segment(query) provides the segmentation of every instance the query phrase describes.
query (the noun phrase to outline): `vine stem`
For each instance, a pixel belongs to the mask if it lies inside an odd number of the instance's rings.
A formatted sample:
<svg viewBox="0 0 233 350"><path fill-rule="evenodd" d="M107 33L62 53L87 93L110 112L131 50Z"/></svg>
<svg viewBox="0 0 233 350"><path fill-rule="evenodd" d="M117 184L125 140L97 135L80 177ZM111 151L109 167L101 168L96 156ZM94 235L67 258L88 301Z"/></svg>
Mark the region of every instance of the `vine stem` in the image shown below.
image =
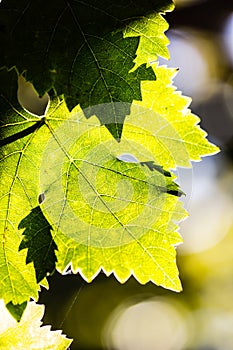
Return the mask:
<svg viewBox="0 0 233 350"><path fill-rule="evenodd" d="M83 281L71 303L67 310L63 319L59 325L59 329L61 329L62 328L65 321L68 317L71 311L79 296L82 290L84 285L84 281Z"/></svg>

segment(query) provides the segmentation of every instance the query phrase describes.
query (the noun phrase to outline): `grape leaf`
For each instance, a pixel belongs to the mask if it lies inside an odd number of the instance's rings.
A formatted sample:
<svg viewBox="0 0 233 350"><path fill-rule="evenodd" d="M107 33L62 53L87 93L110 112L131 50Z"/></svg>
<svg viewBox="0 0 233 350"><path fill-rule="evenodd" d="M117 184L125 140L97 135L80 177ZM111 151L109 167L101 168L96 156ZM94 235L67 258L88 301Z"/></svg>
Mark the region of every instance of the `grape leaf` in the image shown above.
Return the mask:
<svg viewBox="0 0 233 350"><path fill-rule="evenodd" d="M187 108L188 100L176 93L171 85L171 77L175 71L162 67L153 66L159 78L150 87L155 94L147 96L147 82L142 87L143 102L134 103L124 125L121 143L117 143L95 117L86 119L82 110L77 106L70 114L63 100L55 99L44 118L33 118L17 105L7 103L7 95L3 99L6 117L1 129L3 130L2 149L4 156L1 163L3 174L8 169L8 176L3 176L5 193L3 198L7 197L10 205L4 212L10 217L13 228L17 228L20 222L31 209L36 207L38 195L43 193L44 200L40 207L44 216L53 229L53 238L58 247L57 258L57 268L63 272L70 263L74 272L79 271L86 280L91 281L101 268L108 275L112 272L122 283L133 274L141 283L152 282L177 291L181 289L175 258L175 246L181 242L181 238L177 231L177 223L185 217L186 213L177 196L182 193L174 182L175 178L169 170L177 165L190 166L190 159L198 160L200 156L218 152L217 147L208 143L203 132L196 125L198 118L192 115ZM135 161L122 160L125 154ZM12 209L20 207L19 213Z"/></svg>
<svg viewBox="0 0 233 350"><path fill-rule="evenodd" d="M178 277L178 272L175 262L175 250L173 245L181 242L181 238L175 231L177 227L174 221L179 221L187 215L175 195L181 194L177 186L173 181L174 175L166 176L161 171L153 171L137 162L132 163L123 161L119 159L122 153L133 153L136 157L145 159L153 156L134 141L132 146L124 135L128 129L138 135L143 130L125 124L121 142L118 145L105 128L101 127L97 120L93 117L87 121L84 117L82 112L78 108L71 112L71 119L66 121L53 131L53 135L46 147L41 165L41 189L45 196L45 200L41 206L43 212L48 221L53 224L54 232L54 239L58 247L58 267L65 269L64 262L67 258L67 252L63 250L70 238L76 252L72 258L72 264L76 273L78 269L89 282L102 266L106 274L113 272L122 283L132 274L142 283L152 280L156 283L165 287L176 290L180 290L180 283ZM129 252L132 252L132 259L129 258Z"/></svg>
<svg viewBox="0 0 233 350"><path fill-rule="evenodd" d="M27 251L19 251L19 249L22 238L18 228L20 221L24 218L25 214L38 204L39 185L36 181L36 174L39 168L37 146L31 143L32 148L27 152L31 138L36 135L43 123L43 119L33 117L22 109L17 100L17 75L15 70L8 71L5 69L0 69L0 101L1 109L0 132L0 171L1 175L0 186L1 197L0 225L1 242L0 251L0 296L5 299L5 303L12 302L14 307L32 298L37 299L39 287L36 282L36 276L33 264L26 264L27 256L30 255ZM42 280L40 284L47 288L47 280ZM46 134L42 132L41 136L44 137Z"/></svg>
<svg viewBox="0 0 233 350"><path fill-rule="evenodd" d="M174 245L181 243L181 238L177 232L177 222L181 221L187 215L176 197L169 195L169 191L165 194L155 195L151 196L157 200L150 207L154 222L150 222L150 215L142 216L139 207L148 196L140 185L141 197L137 195L136 188L132 187L136 194L140 200L135 201L127 191L128 187L123 188L122 179L125 174L122 166L120 172L117 166L116 160L108 158L107 153L113 149L110 144L106 143L107 151L102 146L108 139L107 135L101 137L99 131L95 136L89 131L83 141L77 142L73 151L75 155L71 156L62 172L66 178L62 185L65 189L62 194L60 184L62 178L53 181L54 187L49 185L49 177L46 181L45 190L51 198L44 209L49 212L48 219L52 211L57 213L53 218L59 229L54 236L58 247L58 268L62 273L70 263L74 273L79 271L87 281L91 281L101 269L108 275L112 272L122 283L133 274L142 283L152 281L159 285L178 291L181 287L175 262L175 252ZM121 152L133 154L134 159L140 159L141 166L146 164L150 173L162 169L155 164L163 164L165 178L168 170L180 166L191 167L191 160L196 161L207 155L217 153L220 149L206 140L206 133L198 127L199 118L191 113L188 107L191 99L181 96L171 84L175 71L169 68L153 66L158 79L154 82L146 82L142 84L142 102L135 102L131 108L131 115L127 117L124 125L121 143L118 147ZM70 164L78 157L80 164L85 163L82 174L88 174L88 183L99 184L100 188L96 194L92 196L80 179ZM97 216L101 206L98 199L98 193L101 198L109 198L109 202L116 200L126 202L124 210L113 206L113 220L107 215ZM109 171L111 166L115 170L115 174L108 177L105 173L106 164L102 169L98 162L102 156L103 164L107 163ZM134 222L133 209L128 207L134 203L138 205L136 209L136 216L140 223L134 232ZM83 221L91 224L87 236L83 234ZM62 134L67 135L70 128L59 132L61 140L68 145ZM50 144L48 151L59 154L55 145ZM70 206L81 221L72 221L72 215ZM114 235L117 225L122 226L122 234ZM88 204L84 204L81 194L77 196L77 188L83 193ZM98 174L92 168L93 164L100 167ZM56 161L59 168L63 160L59 156ZM71 229L68 233L65 228L69 220ZM72 226L77 227L78 237L72 231ZM156 215L156 210L161 209L160 215ZM56 205L52 207L56 194ZM153 163L146 161L146 159L153 159ZM131 231L126 233L128 224ZM116 187L119 181L121 190ZM137 175L135 163L133 170ZM118 214L115 221L115 210ZM118 241L113 245L115 237ZM102 148L97 148L100 142ZM126 240L129 236L134 238ZM71 194L76 189L75 195Z"/></svg>
<svg viewBox="0 0 233 350"><path fill-rule="evenodd" d="M173 181L175 176L167 176L167 171L163 175L162 167L157 166L157 171L153 171L138 162L134 164L120 160L117 156L126 151L130 152L132 147L125 142L118 144L93 116L89 121L84 116L82 111L78 108L70 114L64 103L57 102L51 105L46 117L40 119L33 117L21 108L16 99L11 98L11 105L8 101L10 92L15 91L12 89L13 75L15 74L15 86L17 76L14 71L1 70L3 80L8 81L9 87L5 86L6 91L2 93L3 110L5 110L5 118L3 118L1 127L2 145L1 150L4 155L1 160L2 182L1 188L4 193L3 199L7 198L8 207L3 212L3 224L6 216L11 223L10 229L18 234L18 229L26 225L23 213L28 213L36 207L39 194L43 192L46 200L40 205L47 219L50 218L46 206L51 199L49 191L58 198L60 192L53 192L55 182L49 177L49 188L42 188L48 178L50 160L47 156L47 150L54 141L56 146L66 158L66 149L70 142L76 144L74 152L79 149L79 142L91 141L91 145L96 142L96 135L101 134L102 139L109 143L107 148L105 147L97 153L100 159L94 160L85 171L84 181L90 181L89 188L84 188L84 193L93 197L94 192L90 194L92 184L89 178L95 172L95 168L104 171L100 177L100 183L92 186L102 186L101 177L106 175L111 183L105 188L106 194L104 201L107 205L106 210L111 210L111 205L118 206L128 202L131 208L131 219L138 214L139 209L144 217L156 215L160 218L160 207L152 212L149 204L143 211L145 203L142 193L147 193L147 187L149 186L154 195L150 194L151 208L156 197L159 206L163 204L163 199L170 193L181 194L177 185ZM131 180L136 190L135 199L131 204L127 197L131 194L122 180L123 197L116 198L116 204L113 199L108 203L110 196L114 196L111 191L108 199L107 192L111 189L113 182L122 177ZM117 229L114 236L114 229L108 238L108 242L113 245L119 244L119 239L122 243L122 237L117 237ZM106 157L110 159L110 164L105 168L101 168L102 159L106 162ZM71 190L67 202L72 200L73 195L78 198L78 192ZM31 223L36 231L39 224L31 215ZM50 220L49 224L55 228L58 224L56 218ZM111 218L112 223L117 222L115 217L110 211L107 216ZM80 147L83 156L89 147ZM59 154L50 150L49 153L57 158ZM126 235L124 239L126 243L133 238ZM33 246L31 246L27 254L33 255ZM56 166L52 160L52 167L56 176ZM98 217L100 227L104 218ZM21 265L21 269L25 270L25 260ZM58 219L59 221L62 214L58 211ZM82 130L88 133L89 137L83 134ZM138 230L137 226L141 221L139 220L134 229ZM72 221L68 223L68 227L72 227ZM23 239L21 247L26 243ZM151 155L146 155L145 161ZM60 202L55 197L55 203ZM16 248L14 254L19 254ZM10 298L9 292L5 297ZM39 182L40 171L42 176ZM47 221L44 230L48 227ZM70 130L64 130L64 126ZM51 140L46 147L49 138ZM76 233L79 237L79 229ZM19 247L19 239L16 246ZM68 167L70 162L66 161ZM171 194L169 197L176 197ZM98 237L94 240L98 242ZM57 212L55 207L55 216ZM9 79L5 78L9 75Z"/></svg>
<svg viewBox="0 0 233 350"><path fill-rule="evenodd" d="M52 331L50 326L41 326L42 324L41 320L43 316L44 312L44 306L33 303L35 302L30 302L27 306L19 323L17 323L1 304L1 314L4 318L2 319L5 321L3 326L0 330L0 349L3 350L9 349L8 350L14 349L23 350L28 349L49 350L64 350L68 348L72 341L73 340L66 338L65 334L63 336L61 331Z"/></svg>
<svg viewBox="0 0 233 350"><path fill-rule="evenodd" d="M93 117L87 122L76 110L76 116L80 115L78 130L69 123L63 124L47 145L41 167L41 184L47 200L42 204L42 209L49 222L54 222L54 239L58 247L58 269L63 272L72 261L72 269L76 274L78 270L87 281L91 281L101 268L108 275L113 272L120 282L124 282L133 274L142 284L151 280L157 284L175 290L181 289L177 268L175 262L175 250L174 246L181 242L181 238L176 231L177 227L175 223L183 219L187 215L177 197L171 194L178 193L177 186L173 183L174 176L161 173L162 168L158 167L159 171L153 171L138 162L131 163L118 160L122 153L133 154L136 158L144 161L152 158L156 159L156 155L148 151L148 147L140 146L140 138L145 128L135 127L126 120L123 131L121 143L118 145ZM150 144L150 134L145 140L145 144ZM127 138L130 134L134 134L134 141Z"/></svg>
<svg viewBox="0 0 233 350"><path fill-rule="evenodd" d="M0 58L0 67L5 65L9 68L16 65L19 72L25 72L27 80L32 81L38 92L42 95L53 87L59 95L64 95L69 109L71 109L79 103L85 111L87 118L96 113L102 123L106 123L115 138L120 139L125 116L129 113L129 108L132 101L141 99L140 86L140 80L154 80L155 76L151 68L144 65L148 60L137 65L137 71L133 72L134 61L139 41L140 42L138 50L143 50L143 43L148 31L148 25L141 26L135 37L135 29L133 33L128 30L123 39L123 30L131 21L135 22L139 18L150 13L155 13L156 31L153 26L155 52L164 56L167 42L163 32L166 27L159 13L172 9L172 1L168 0L145 1L103 0L69 1L59 0L55 2L39 1L28 2L24 1L9 0L0 2L0 21L1 25L0 42L3 52ZM109 103L108 110L101 111L93 106L104 103ZM125 102L119 110L114 102ZM151 17L147 20L151 22Z"/></svg>
<svg viewBox="0 0 233 350"><path fill-rule="evenodd" d="M145 16L138 20L131 22L124 31L124 38L131 37L140 37L139 45L136 52L136 58L134 59L135 65L131 71L135 70L140 66L145 63L148 65L157 61L159 55L160 56L166 59L169 59L169 53L167 47L169 41L167 37L163 34L168 28L168 24L165 20L161 15L162 11L159 13ZM172 11L175 5L171 4L165 8L165 11Z"/></svg>

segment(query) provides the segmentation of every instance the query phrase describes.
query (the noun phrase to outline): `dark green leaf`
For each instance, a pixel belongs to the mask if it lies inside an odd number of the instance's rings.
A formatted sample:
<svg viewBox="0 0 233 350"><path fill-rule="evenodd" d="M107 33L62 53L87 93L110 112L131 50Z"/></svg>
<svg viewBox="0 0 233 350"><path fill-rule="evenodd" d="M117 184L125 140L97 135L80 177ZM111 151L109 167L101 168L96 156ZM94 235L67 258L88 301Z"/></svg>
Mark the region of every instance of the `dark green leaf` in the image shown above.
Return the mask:
<svg viewBox="0 0 233 350"><path fill-rule="evenodd" d="M55 251L57 247L52 237L51 232L52 228L44 216L39 206L31 210L30 214L25 217L19 224L19 229L25 229L23 233L24 237L21 243L19 248L20 250L28 248L27 255L26 263L33 262L36 274L37 281L38 283L46 277L48 273L52 273L55 269L56 258Z"/></svg>
<svg viewBox="0 0 233 350"><path fill-rule="evenodd" d="M96 114L101 122L108 125L110 131L117 140L121 137L122 127L125 117L130 112L128 107L117 109L113 102L125 102L130 103L134 100L141 100L140 85L141 80L154 80L155 76L151 68L146 68L145 64L141 65L136 72L128 73L133 69L141 31L137 35L128 33L123 40L123 32L129 23L150 13L160 13L171 7L172 0L138 0L134 1L116 0L112 1L106 0L66 1L62 0L52 1L39 0L29 1L3 0L0 5L0 44L3 51L0 57L0 66L12 67L16 65L19 72L26 72L26 78L33 83L38 92L42 95L53 87L59 96L64 94L69 110L79 103L83 109L90 107L86 112L86 117ZM104 103L112 103L111 108L102 110L100 114L94 106ZM161 28L162 35L165 28Z"/></svg>
<svg viewBox="0 0 233 350"><path fill-rule="evenodd" d="M27 302L24 302L21 304L14 305L12 302L9 302L6 306L8 310L11 314L17 321L18 322L20 321L24 311L25 310L27 306Z"/></svg>

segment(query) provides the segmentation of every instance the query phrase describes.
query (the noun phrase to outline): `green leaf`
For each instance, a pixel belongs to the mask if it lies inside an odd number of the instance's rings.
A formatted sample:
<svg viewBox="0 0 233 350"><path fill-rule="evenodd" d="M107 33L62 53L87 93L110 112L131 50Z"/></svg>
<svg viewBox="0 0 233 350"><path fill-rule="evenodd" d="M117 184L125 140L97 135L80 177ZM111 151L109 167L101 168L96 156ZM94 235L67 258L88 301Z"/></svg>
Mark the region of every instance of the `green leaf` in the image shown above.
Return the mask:
<svg viewBox="0 0 233 350"><path fill-rule="evenodd" d="M96 247L91 245L79 244L73 239L67 239L66 235L56 234L56 241L59 247L58 254L58 263L57 267L62 273L71 262L72 271L75 273L79 272L86 281L91 282L101 270L108 276L113 273L118 280L123 283L132 275L142 284L152 281L156 284L175 291L181 291L181 284L178 277L178 270L175 263L176 257L176 252L174 247L182 242L180 235L176 231L177 227L173 222L182 220L186 216L181 204L177 201L175 196L166 201L166 208L157 221L155 227L148 228L142 225L137 229L141 231L141 237L136 238L127 244L120 244L115 247ZM164 222L169 221L168 227Z"/></svg>
<svg viewBox="0 0 233 350"><path fill-rule="evenodd" d="M217 152L218 148L205 139L206 134L196 125L199 119L187 109L189 100L181 96L170 84L174 71L166 68L154 66L155 73L159 78L155 81L142 84L142 102L135 102L131 108L131 113L125 120L121 142L117 142L95 116L86 120L82 110L77 106L70 114L64 102L57 99L50 103L46 116L40 119L31 116L17 105L4 106L6 123L1 126L5 136L2 141L3 156L1 166L4 182L2 200L7 199L8 206L3 212L3 222L6 216L10 218L11 226L16 232L21 221L34 208L38 205L38 197L42 192L44 197L41 209L45 218L45 231L49 224L53 229L53 238L58 248L57 257L57 268L63 272L70 263L74 272L79 271L87 281L91 281L101 269L108 275L114 273L120 282L124 282L132 275L142 283L150 281L176 291L181 289L175 258L176 254L175 246L183 240L177 232L177 223L187 216L178 197L182 193L174 181L175 177L170 170L178 165L190 166L190 160L198 160L201 156ZM17 139L23 132L25 137ZM109 108L105 104L101 108ZM7 102L7 96L2 100Z"/></svg>
<svg viewBox="0 0 233 350"><path fill-rule="evenodd" d="M74 261L84 262L78 265L84 277L89 280L98 272L99 266L103 266L107 274L112 270L123 283L133 273L143 284L150 279L156 283L175 290L180 290L180 284L174 258L176 253L173 246L182 240L177 233L172 231L177 229L174 220L178 221L185 216L185 212L175 196L170 194L179 193L178 187L173 182L174 177L166 171L166 176L162 171L162 167L157 167L157 171L153 171L138 162L132 163L120 160L121 153L134 153L138 158L143 156L145 160L152 156L134 142L132 146L128 139L124 137L119 145L94 117L87 120L80 109L76 108L71 114L69 119L64 121L58 128L54 129L51 115L46 121L52 136L46 147L41 164L41 190L45 196L45 200L41 205L44 215L54 228L54 237L59 249L58 256L60 260L58 266L65 257L61 244L61 237L65 236L65 243L70 236L76 245L83 250L74 256ZM141 264L135 259L125 261L124 250L128 251L128 245L136 257L140 256ZM126 124L124 131L128 129L139 135L143 131ZM106 251L106 256L115 256L115 261L105 257L102 251ZM151 239L155 245L150 249ZM148 267L148 259L152 267ZM136 269L135 265L139 265L140 269Z"/></svg>
<svg viewBox="0 0 233 350"><path fill-rule="evenodd" d="M53 240L51 233L52 228L45 218L39 206L32 209L29 215L28 215L21 221L19 225L19 229L25 229L23 233L24 237L20 245L19 250L23 249L28 248L27 252L27 256L26 263L33 262L36 274L37 283L41 282L50 272L50 274L55 271L55 267L56 259L55 251L57 247Z"/></svg>
<svg viewBox="0 0 233 350"><path fill-rule="evenodd" d="M177 73L177 70L154 64L153 69L157 78L154 82L142 82L141 88L142 94L142 101L135 101L131 109L131 115L130 122L137 126L141 125L139 118L142 108L148 111L143 114L145 129L151 131L147 135L151 134L149 148L152 153L156 153L156 164L162 164L165 169L174 169L179 166L191 167L191 161L200 161L201 157L218 153L220 149L209 142L206 138L207 134L198 124L201 120L196 115L192 114L190 109L188 108L191 102L191 98L182 96L181 92L176 91L176 87L172 84L172 80ZM145 145L146 139L144 136L140 138L141 145Z"/></svg>
<svg viewBox="0 0 233 350"><path fill-rule="evenodd" d="M64 336L61 331L52 331L50 326L41 326L42 324L41 320L43 316L44 312L44 306L35 304L34 302L30 302L27 306L25 311L19 323L14 320L10 314L9 315L3 305L1 305L1 317L3 317L3 324L0 329L0 350L11 350L15 349L20 350L30 349L47 350L64 350L68 348L72 341Z"/></svg>
<svg viewBox="0 0 233 350"><path fill-rule="evenodd" d="M79 103L84 110L87 118L93 115L97 115L101 123L105 125L117 140L121 138L122 128L126 115L130 113L130 103L134 100L141 100L140 84L142 80L154 80L155 76L151 68L146 69L145 65L140 67L136 72L129 73L133 66L134 55L138 45L138 38L124 39L122 33L118 33L107 35L96 43L96 38L89 40L89 45L92 47L91 51L85 47L80 53L75 62L76 66L73 75L73 85L69 92L64 91L67 105L70 109ZM103 104L109 104L103 109L99 106ZM120 101L127 103L115 104ZM62 62L60 66L65 66Z"/></svg>
<svg viewBox="0 0 233 350"><path fill-rule="evenodd" d="M146 149L142 150L139 144L128 144L128 139L123 137L119 146L94 118L87 122L80 113L71 115L71 122L63 124L56 132L47 146L41 168L42 189L45 194L46 199L42 206L45 215L49 221L55 223L64 236L55 231L54 237L59 249L58 256L58 267L62 264L65 269L64 261L67 257L59 237L63 237L65 247L68 236L72 238L77 251L72 258L73 269L78 269L89 282L102 266L107 274L113 271L120 281L124 282L133 273L143 284L150 279L156 283L172 289L178 290L180 285L177 279L178 273L174 260L175 252L172 242L178 243L182 239L172 231L176 226L171 218L174 210L174 220L178 221L186 215L176 198L168 194L172 190L177 190L177 186L171 181L174 177L166 177L158 171L153 172L139 164L120 161L119 156L123 153L133 151L134 155L148 157ZM132 127L126 123L124 130L128 128L139 135L141 130ZM151 238L154 242L153 255L147 247L147 243L151 243ZM127 251L132 251L132 259L124 259ZM79 121L78 129L73 126L75 116ZM136 145L138 154L134 152ZM172 214L166 215L169 210ZM137 259L140 255L140 264ZM144 262L146 267L141 268ZM64 168L60 168L64 162ZM151 260L148 267L148 260Z"/></svg>
<svg viewBox="0 0 233 350"><path fill-rule="evenodd" d="M140 37L139 45L136 52L135 65L131 71L135 70L140 66L145 63L148 65L157 61L159 55L160 56L166 59L169 59L169 52L167 48L169 41L164 34L165 31L168 30L168 24L162 16L161 14L165 14L165 12L174 10L174 3L164 4L164 8L160 10L160 13L152 13L151 15L145 16L141 18L130 23L124 31L124 38L131 37Z"/></svg>
<svg viewBox="0 0 233 350"><path fill-rule="evenodd" d="M53 88L55 89L58 95L64 95L68 108L71 109L79 103L84 110L87 118L96 113L101 123L106 123L110 131L116 139L120 139L124 120L129 111L130 104L134 100L141 100L140 85L141 80L154 80L155 77L151 68L147 68L143 63L148 63L147 59L137 65L137 71L133 72L135 54L145 49L144 40L148 30L153 30L153 44L156 44L155 52L164 56L167 42L163 35L166 26L159 13L172 9L172 0L141 1L107 0L100 1L88 0L84 2L57 0L56 2L38 1L13 1L2 1L0 5L0 21L2 25L2 31L0 35L0 45L3 51L0 61L0 67L5 65L9 68L16 65L19 72L25 72L27 80L31 81L41 95ZM156 19L156 28L147 25L141 25L141 17L153 12ZM108 110L100 110L93 106L109 102ZM127 102L119 108L113 102ZM138 28L134 27L138 18L140 19ZM144 20L151 23L151 15ZM123 39L123 32L126 27L125 37ZM127 27L133 20L132 26ZM139 36L142 36L139 43Z"/></svg>
<svg viewBox="0 0 233 350"><path fill-rule="evenodd" d="M73 272L79 271L87 281L91 281L102 268L108 276L112 271L120 281L124 282L133 274L142 284L152 280L157 284L175 290L180 290L181 287L175 262L175 250L174 246L181 242L181 238L176 231L177 227L175 223L187 216L175 194L181 194L177 186L173 181L174 175L162 172L162 167L154 166L154 171L137 161L132 163L120 160L121 154L132 154L138 159L147 160L156 157L144 147L137 143L137 138L144 132L144 128L135 127L126 119L120 144L113 140L104 128L99 125L98 120L93 117L87 121L84 117L82 112L77 109L71 113L70 119L57 128L46 147L41 167L41 186L46 198L42 205L42 209L48 221L54 224L54 239L58 247L58 269L64 271L71 261ZM134 136L134 142L127 137L131 132ZM145 140L145 144L150 143L150 135ZM77 125L75 128L75 117Z"/></svg>
<svg viewBox="0 0 233 350"><path fill-rule="evenodd" d="M71 262L73 272L79 271L87 281L91 281L101 269L108 275L113 272L120 282L126 281L133 274L141 283L152 282L177 291L181 288L175 261L175 246L181 242L176 223L185 218L186 214L178 200L169 189L168 178L168 170L177 166L191 166L191 160L200 160L202 156L217 153L219 149L207 141L205 132L197 125L199 118L191 113L188 107L190 99L181 96L171 84L175 71L169 68L153 66L158 79L154 82L146 82L142 84L143 101L132 104L131 115L126 118L120 145L116 145L92 117L87 123L80 117L78 131L68 124L57 130L46 151L46 163L42 164L44 185L43 189L47 198L42 208L49 221L58 223L55 229L55 240L58 246L58 269L63 272ZM122 153L131 154L145 167L144 163L147 163L148 172L141 173L142 168L136 163L119 162L119 157ZM162 177L153 177L151 169L152 163L159 170L165 169ZM52 164L52 160L49 154L57 154L50 170L48 164ZM65 147L67 151L58 151ZM150 208L150 214L144 208ZM161 189L167 187L166 193ZM70 139L65 138L69 133ZM157 166L162 163L163 168ZM126 178L130 185L125 183ZM81 114L73 114L77 117ZM153 159L153 163L147 161ZM62 163L64 167L60 171Z"/></svg>
<svg viewBox="0 0 233 350"><path fill-rule="evenodd" d="M4 68L0 72L0 81L4 83L0 85L0 100L1 110L0 133L0 142L1 146L0 151L0 204L1 208L0 215L0 235L1 239L0 252L0 297L4 299L6 304L11 301L15 304L21 304L31 298L37 299L39 287L36 282L35 272L32 264L26 265L26 251L19 251L20 242L22 237L18 229L19 223L22 219L33 207L37 205L37 198L39 190L39 184L32 182L36 177L39 165L37 155L39 156L38 146L34 144L33 137L38 134L39 128L42 121L24 112L22 108L17 101L17 75L15 71L7 72Z"/></svg>

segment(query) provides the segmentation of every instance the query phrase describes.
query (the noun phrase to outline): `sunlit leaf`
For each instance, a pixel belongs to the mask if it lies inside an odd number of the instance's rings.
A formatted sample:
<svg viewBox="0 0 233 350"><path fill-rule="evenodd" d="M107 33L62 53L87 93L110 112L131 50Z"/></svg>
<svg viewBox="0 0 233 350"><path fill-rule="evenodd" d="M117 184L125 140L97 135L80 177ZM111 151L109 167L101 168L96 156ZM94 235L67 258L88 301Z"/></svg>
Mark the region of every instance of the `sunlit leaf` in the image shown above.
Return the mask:
<svg viewBox="0 0 233 350"><path fill-rule="evenodd" d="M138 191L133 186L133 194L137 199L134 218L132 206L136 201L131 197L130 186L123 186L125 175L123 166L118 164L117 160L120 154L133 154L132 159L140 160L140 165L147 163L150 175L153 167L159 172L158 164L163 164L164 174L166 170L180 166L191 166L191 160L200 160L202 156L217 153L219 149L207 141L205 132L197 125L199 118L191 113L188 107L191 99L181 96L170 83L175 71L169 68L153 66L158 79L154 82L145 82L142 86L143 101L133 104L130 116L126 118L120 145L116 146L108 142L108 135L99 130L97 121L92 131L90 123L83 128L84 136L77 140L67 161L59 157L57 148L53 140L47 149L58 155L55 163L59 166L64 161L66 165L63 169L64 178L54 177L53 186L50 186L47 180L48 201L46 210L58 224L58 228L64 235L57 232L55 240L59 248L58 253L58 267L62 272L71 263L74 272L78 271L90 282L101 269L107 274L113 273L123 283L132 273L142 284L151 280L158 284L174 290L180 290L180 284L175 263L175 251L174 246L181 242L176 223L183 219L186 215L176 197L169 195L168 189L166 194L152 194L154 201L151 211L154 221L150 222L150 215L141 216L140 205L148 205L148 195L141 184ZM66 144L68 148L74 142L68 143L64 136L72 129L69 125L68 129L61 128L59 133L61 144ZM134 160L129 169L137 174L140 169ZM105 204L109 207L110 216L103 212ZM140 223L134 231L134 222L135 217ZM111 164L113 174L107 176ZM90 184L97 188L97 192L93 194L93 188ZM121 230L119 234L114 234L120 226ZM161 215L156 215L156 209L161 211ZM55 192L57 203L53 205ZM54 176L56 170L56 165L52 171ZM151 176L147 184L150 188ZM153 158L153 163L146 161ZM89 225L85 232L85 224ZM120 210L120 203L124 210Z"/></svg>
<svg viewBox="0 0 233 350"><path fill-rule="evenodd" d="M6 304L11 301L15 304L20 304L33 298L37 299L39 286L37 284L34 269L32 264L26 265L26 251L19 251L19 247L21 240L21 236L18 230L18 223L33 206L35 202L34 196L36 192L32 185L35 172L37 157L35 149L27 155L26 152L29 142L33 140L33 133L28 135L28 131L37 133L38 120L33 119L28 116L24 115L22 110L17 101L17 76L14 71L8 72L5 70L0 70L0 80L5 83L0 85L0 100L1 110L0 133L0 143L2 147L0 149L0 202L1 209L0 214L0 235L1 239L0 252L0 297L4 299Z"/></svg>
<svg viewBox="0 0 233 350"><path fill-rule="evenodd" d="M163 11L161 9L160 13L153 13L147 16L143 16L139 19L132 22L128 25L124 32L124 37L140 37L139 45L136 54L136 58L134 59L135 65L132 70L133 71L137 69L141 65L145 63L148 65L158 60L158 55L169 60L169 53L167 47L169 41L164 33L168 28L168 24L162 16L161 13L164 13L166 11L172 11L174 7L173 3L165 4Z"/></svg>
<svg viewBox="0 0 233 350"><path fill-rule="evenodd" d="M121 282L126 281L132 273L142 284L151 280L160 285L176 290L180 290L180 283L178 277L178 272L175 262L175 245L181 242L181 238L176 231L177 227L175 223L187 216L177 196L181 194L171 174L166 171L166 176L162 171L161 166L153 171L139 162L126 162L119 159L123 153L132 154L138 159L150 159L153 155L136 143L136 137L144 130L125 123L120 145L114 140L104 127L99 125L98 120L92 117L88 122L82 112L77 110L71 113L71 118L57 128L46 147L41 166L41 186L46 198L41 208L49 222L54 223L54 238L58 248L58 268L64 270L71 261L75 272L80 271L84 278L89 281L98 273L101 268L109 275L112 271ZM127 135L127 131L135 134L135 139L131 146Z"/></svg>
<svg viewBox="0 0 233 350"><path fill-rule="evenodd" d="M42 324L41 320L43 316L44 312L44 306L35 304L34 302L30 302L27 306L19 323L11 316L7 314L5 310L1 310L1 316L2 314L4 318L4 312L7 320L4 319L5 323L4 329L0 331L0 349L3 350L23 350L27 349L50 350L64 350L68 348L72 341L64 336L61 331L51 331L51 326L41 326ZM4 307L1 304L1 309Z"/></svg>
<svg viewBox="0 0 233 350"><path fill-rule="evenodd" d="M143 116L143 124L146 126L144 130L149 130L152 136L149 148L152 153L156 153L156 159L158 164L162 164L165 169L173 169L179 166L191 167L191 161L200 161L201 157L217 153L219 152L219 148L211 143L206 139L207 133L199 127L200 118L192 113L190 109L188 108L191 102L191 98L182 96L181 92L177 91L175 86L171 84L174 77L177 73L177 70L154 64L153 68L157 78L154 82L142 82L141 91L142 89L142 101L135 101L131 110L130 123L139 126L141 122L140 117L142 107L147 111ZM144 136L139 139L143 146L146 140Z"/></svg>
<svg viewBox="0 0 233 350"><path fill-rule="evenodd" d="M7 199L10 205L3 214L9 216L15 231L24 226L26 216L37 207L39 193L44 195L40 205L43 213L29 222L37 232L38 220L45 223L41 230L51 227L53 238L57 246L57 268L63 272L70 263L74 272L79 271L86 280L91 281L101 269L108 275L113 272L120 282L124 282L133 274L141 283L152 282L174 290L181 290L175 259L175 246L182 241L177 231L177 223L185 218L186 214L178 197L183 193L174 182L175 177L169 170L179 165L190 166L190 160L199 160L201 156L218 152L217 147L210 144L205 138L206 134L195 124L200 120L187 109L189 99L183 97L170 85L174 71L163 67L153 66L158 79L153 82L145 82L142 86L143 101L134 103L131 108L131 114L126 118L120 144L114 139L105 127L101 125L96 117L86 119L82 110L77 106L70 114L63 101L54 100L45 117L39 120L30 116L17 105L9 104L4 97L7 123L2 125L3 137L2 141L4 156L1 163L5 186L3 200ZM28 252L32 257L36 252L35 247L31 246ZM54 253L47 248L49 258ZM29 125L30 133L28 133L25 125ZM101 108L107 109L108 105L103 104Z"/></svg>

